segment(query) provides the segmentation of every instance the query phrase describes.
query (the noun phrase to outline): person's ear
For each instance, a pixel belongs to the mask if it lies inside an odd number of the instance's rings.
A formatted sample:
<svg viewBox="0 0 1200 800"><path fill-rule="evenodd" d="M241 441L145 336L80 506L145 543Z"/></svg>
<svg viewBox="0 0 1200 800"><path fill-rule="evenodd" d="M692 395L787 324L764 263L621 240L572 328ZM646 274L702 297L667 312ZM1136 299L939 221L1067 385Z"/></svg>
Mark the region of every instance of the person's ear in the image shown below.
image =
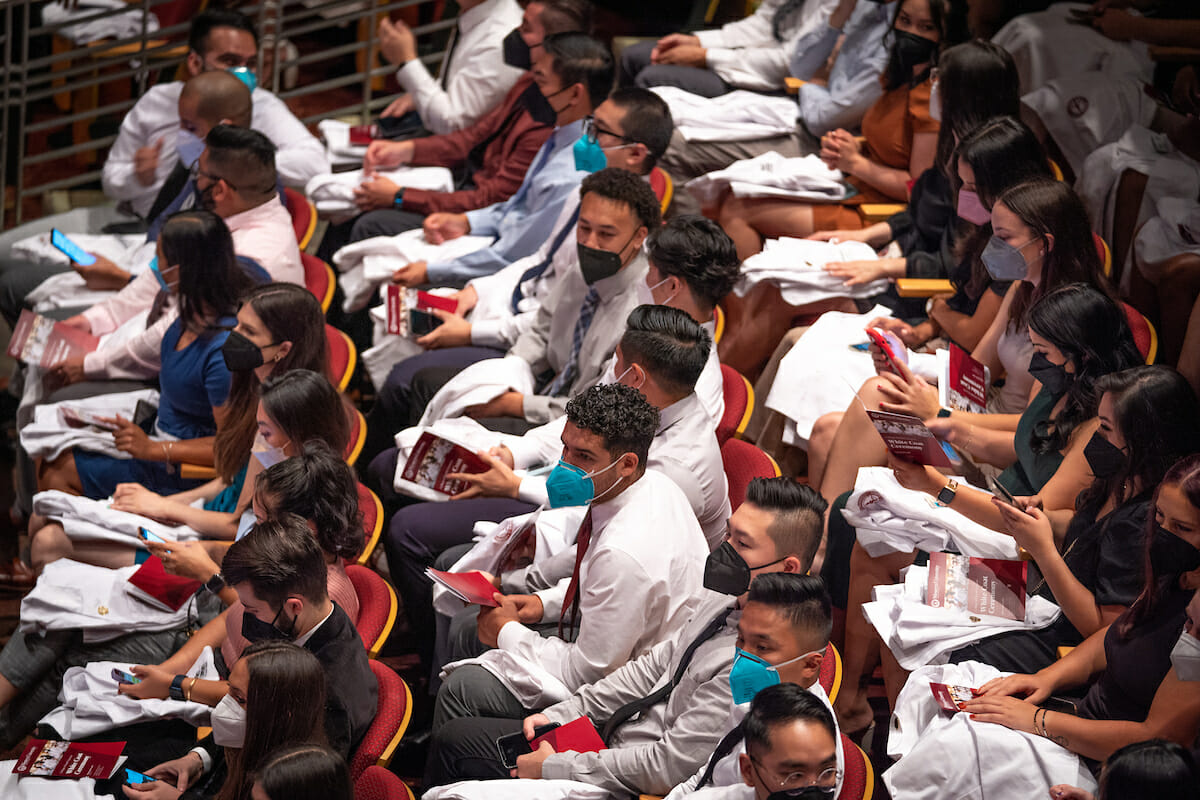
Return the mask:
<svg viewBox="0 0 1200 800"><path fill-rule="evenodd" d="M1053 234L1047 233L1043 237L1044 256L1049 254L1053 250L1055 241Z"/></svg>
<svg viewBox="0 0 1200 800"><path fill-rule="evenodd" d="M199 74L203 71L203 58L197 51L190 50L186 58L186 67L191 76L193 77Z"/></svg>
<svg viewBox="0 0 1200 800"><path fill-rule="evenodd" d="M305 603L303 599L297 596L290 596L286 599L284 604L288 614L294 618L300 616L303 611Z"/></svg>
<svg viewBox="0 0 1200 800"><path fill-rule="evenodd" d="M289 340L283 341L285 342L280 343L274 360L277 362L280 361L289 354L294 344Z"/></svg>
<svg viewBox="0 0 1200 800"><path fill-rule="evenodd" d="M804 664L806 673L815 676L819 675L824 656L824 652L810 655L806 658Z"/></svg>
<svg viewBox="0 0 1200 800"><path fill-rule="evenodd" d="M636 473L639 465L639 459L637 455L633 453L626 453L619 459L617 470L619 475L626 477L631 476Z"/></svg>
<svg viewBox="0 0 1200 800"><path fill-rule="evenodd" d="M640 249L648 236L648 228L642 224L635 232L631 242L634 247L634 252Z"/></svg>
<svg viewBox="0 0 1200 800"><path fill-rule="evenodd" d="M804 568L800 559L794 555L789 555L783 560L781 572L785 573L802 574L808 572Z"/></svg>
<svg viewBox="0 0 1200 800"><path fill-rule="evenodd" d="M752 769L752 764L749 756L745 753L740 753L738 759L739 772L745 785L755 787L754 777Z"/></svg>
<svg viewBox="0 0 1200 800"><path fill-rule="evenodd" d="M650 154L649 149L643 144L638 142L633 144L628 150L630 164L645 166Z"/></svg>

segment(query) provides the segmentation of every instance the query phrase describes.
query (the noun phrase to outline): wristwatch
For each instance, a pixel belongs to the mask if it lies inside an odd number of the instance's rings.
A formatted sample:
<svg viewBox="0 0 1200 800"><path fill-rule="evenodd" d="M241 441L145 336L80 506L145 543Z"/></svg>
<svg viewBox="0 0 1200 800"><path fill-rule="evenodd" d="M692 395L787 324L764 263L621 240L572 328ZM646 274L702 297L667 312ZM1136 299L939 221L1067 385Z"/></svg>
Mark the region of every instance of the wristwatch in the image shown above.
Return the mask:
<svg viewBox="0 0 1200 800"><path fill-rule="evenodd" d="M959 485L955 480L951 479L948 483L938 494L936 499L939 505L948 506L952 503L956 495L956 492Z"/></svg>
<svg viewBox="0 0 1200 800"><path fill-rule="evenodd" d="M178 701L186 701L183 689L183 682L189 677L184 674L178 674L173 679L169 688L169 698Z"/></svg>
<svg viewBox="0 0 1200 800"><path fill-rule="evenodd" d="M212 594L218 594L227 584L221 573L216 573L207 580L202 586Z"/></svg>
<svg viewBox="0 0 1200 800"><path fill-rule="evenodd" d="M393 199L393 208L398 210L402 207L405 190L405 187L400 187L395 193Z"/></svg>
<svg viewBox="0 0 1200 800"><path fill-rule="evenodd" d="M943 418L950 417L952 413L951 409L944 407L940 407L937 413L937 418Z"/></svg>

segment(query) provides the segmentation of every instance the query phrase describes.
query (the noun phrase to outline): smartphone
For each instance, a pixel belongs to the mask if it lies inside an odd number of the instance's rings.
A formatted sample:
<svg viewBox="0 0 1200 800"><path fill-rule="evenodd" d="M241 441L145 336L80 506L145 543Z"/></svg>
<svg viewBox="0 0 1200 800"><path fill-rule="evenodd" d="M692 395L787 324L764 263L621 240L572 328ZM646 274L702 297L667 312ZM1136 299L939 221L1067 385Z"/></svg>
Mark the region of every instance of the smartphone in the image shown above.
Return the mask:
<svg viewBox="0 0 1200 800"><path fill-rule="evenodd" d="M137 684L143 680L135 676L129 672L114 668L111 672L112 677L120 684Z"/></svg>
<svg viewBox="0 0 1200 800"><path fill-rule="evenodd" d="M901 362L907 363L907 349L895 334L875 328L867 328L866 332L871 342L880 348L892 369L897 375L901 374L897 364Z"/></svg>
<svg viewBox="0 0 1200 800"><path fill-rule="evenodd" d="M51 244L67 256L73 263L83 266L88 266L96 263L96 258L70 239L57 228L52 228L51 235Z"/></svg>
<svg viewBox="0 0 1200 800"><path fill-rule="evenodd" d="M409 310L409 330L411 334L418 336L428 334L441 325L444 321L428 312L415 309Z"/></svg>
<svg viewBox="0 0 1200 800"><path fill-rule="evenodd" d="M849 345L849 348L855 351L862 352L869 352L870 342L864 342L860 343L854 344Z"/></svg>
<svg viewBox="0 0 1200 800"><path fill-rule="evenodd" d="M139 527L138 534L143 540L158 543L165 544L166 540L144 527Z"/></svg>
<svg viewBox="0 0 1200 800"><path fill-rule="evenodd" d="M949 460L954 464L961 464L961 457L951 444L941 440L938 440L943 451Z"/></svg>
<svg viewBox="0 0 1200 800"><path fill-rule="evenodd" d="M992 491L994 495L1009 505L1020 510L1025 511L1021 505L1009 491L993 477L988 478L989 487Z"/></svg>
<svg viewBox="0 0 1200 800"><path fill-rule="evenodd" d="M125 783L128 785L136 785L146 783L156 782L157 779L131 769L124 768L125 777Z"/></svg>
<svg viewBox="0 0 1200 800"><path fill-rule="evenodd" d="M499 737L496 741L502 762L506 768L513 769L517 766L516 762L518 757L533 752L529 741L525 736L523 730L519 732ZM534 738L539 737L558 727L558 723L535 727L534 732Z"/></svg>

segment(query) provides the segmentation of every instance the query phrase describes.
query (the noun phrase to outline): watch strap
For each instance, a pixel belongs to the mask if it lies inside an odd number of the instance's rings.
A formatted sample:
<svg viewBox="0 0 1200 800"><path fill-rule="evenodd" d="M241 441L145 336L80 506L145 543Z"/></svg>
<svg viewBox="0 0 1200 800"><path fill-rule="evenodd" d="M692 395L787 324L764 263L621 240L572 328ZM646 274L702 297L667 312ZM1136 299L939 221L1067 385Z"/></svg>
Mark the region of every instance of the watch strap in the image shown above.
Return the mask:
<svg viewBox="0 0 1200 800"><path fill-rule="evenodd" d="M214 594L219 593L227 584L221 573L218 572L209 578L203 585L205 589Z"/></svg>
<svg viewBox="0 0 1200 800"><path fill-rule="evenodd" d="M405 191L405 187L400 187L395 193L393 199L393 208L398 210L402 208Z"/></svg>
<svg viewBox="0 0 1200 800"><path fill-rule="evenodd" d="M182 701L186 700L183 690L183 682L189 677L185 674L178 674L173 679L169 688L169 698L173 700Z"/></svg>
<svg viewBox="0 0 1200 800"><path fill-rule="evenodd" d="M951 479L948 483L937 495L937 502L943 506L949 506L953 501L956 495L958 484L955 480Z"/></svg>

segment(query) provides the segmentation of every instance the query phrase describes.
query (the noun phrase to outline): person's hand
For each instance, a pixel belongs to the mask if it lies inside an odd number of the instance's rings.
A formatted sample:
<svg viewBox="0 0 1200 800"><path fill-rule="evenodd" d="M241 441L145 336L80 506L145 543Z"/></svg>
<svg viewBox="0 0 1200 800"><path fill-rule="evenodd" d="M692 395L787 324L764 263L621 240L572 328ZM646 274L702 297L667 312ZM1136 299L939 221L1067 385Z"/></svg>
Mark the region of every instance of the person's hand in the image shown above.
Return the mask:
<svg viewBox="0 0 1200 800"><path fill-rule="evenodd" d="M694 35L679 33L673 33L660 38L651 52L650 58L652 64L668 63L661 60L663 54L679 46L700 47L700 38Z"/></svg>
<svg viewBox="0 0 1200 800"><path fill-rule="evenodd" d="M131 798L135 800L174 800L182 795L183 791L170 783L162 780L138 784L123 784L121 788L126 798ZM197 755L193 760L199 760Z"/></svg>
<svg viewBox="0 0 1200 800"><path fill-rule="evenodd" d="M1050 787L1049 796L1050 800L1095 800L1094 796L1089 792L1074 786L1065 784L1058 784Z"/></svg>
<svg viewBox="0 0 1200 800"><path fill-rule="evenodd" d="M400 95L394 100L381 112L380 116L385 117L396 118L401 117L414 110L415 104L411 95L406 93Z"/></svg>
<svg viewBox="0 0 1200 800"><path fill-rule="evenodd" d="M116 429L113 434L116 447L123 452L129 453L135 459L149 460L154 456L163 456L163 443L151 440L142 428L118 414L112 418L99 418L105 422L114 425Z"/></svg>
<svg viewBox="0 0 1200 800"><path fill-rule="evenodd" d="M175 503L137 483L129 482L118 484L113 493L113 500L111 507L115 509L166 522L174 522L170 512Z"/></svg>
<svg viewBox="0 0 1200 800"><path fill-rule="evenodd" d="M882 269L880 260L870 261L830 262L824 266L824 270L835 277L843 279L843 285L848 287L867 283L887 276L886 272Z"/></svg>
<svg viewBox="0 0 1200 800"><path fill-rule="evenodd" d="M1038 562L1055 549L1053 530L1049 519L1041 509L1034 507L1024 511L1014 508L999 498L993 498L992 503L996 506L1004 520L1006 531L1013 537L1017 544L1030 553Z"/></svg>
<svg viewBox="0 0 1200 800"><path fill-rule="evenodd" d="M394 196L400 187L392 180L380 176L376 176L363 181L359 186L353 189L354 204L361 211L391 208L394 202Z"/></svg>
<svg viewBox="0 0 1200 800"><path fill-rule="evenodd" d="M820 157L830 169L837 169L852 176L859 169L861 162L865 160L858 140L845 129L837 129L825 135L821 140L821 146Z"/></svg>
<svg viewBox="0 0 1200 800"><path fill-rule="evenodd" d="M498 647L498 636L502 628L510 622L521 622L516 603L513 596L507 596L497 592L494 596L494 600L500 604L496 607L482 607L477 618L477 634L479 641L491 648Z"/></svg>
<svg viewBox="0 0 1200 800"><path fill-rule="evenodd" d="M1109 8L1104 10L1092 20L1092 27L1108 38L1120 42L1128 41L1139 37L1143 18L1134 15L1122 9L1114 8Z"/></svg>
<svg viewBox="0 0 1200 800"><path fill-rule="evenodd" d="M1038 674L1014 674L989 680L980 687L978 693L979 697L1014 697L1021 698L1033 704L1039 704L1051 695L1054 687L1044 678Z"/></svg>
<svg viewBox="0 0 1200 800"><path fill-rule="evenodd" d="M176 674L165 669L158 665L132 665L129 671L136 677L141 678L141 682L134 684L118 684L118 693L142 700L155 699L168 699L170 685Z"/></svg>
<svg viewBox="0 0 1200 800"><path fill-rule="evenodd" d="M487 451L481 451L476 454L491 467L484 473L449 473L446 477L450 480L460 480L469 484L468 488L451 498L451 500L460 500L478 497L517 497L521 479L515 474L510 466Z"/></svg>
<svg viewBox="0 0 1200 800"><path fill-rule="evenodd" d="M156 172L161 151L166 137L161 135L156 141L149 145L138 149L134 154L134 175L138 182L144 186L152 186L156 181Z"/></svg>
<svg viewBox="0 0 1200 800"><path fill-rule="evenodd" d="M473 285L469 284L462 289L451 295L451 299L455 300L457 304L455 313L465 316L469 312L474 309L478 302L478 295L477 291Z"/></svg>
<svg viewBox="0 0 1200 800"><path fill-rule="evenodd" d="M81 382L86 379L83 356L67 357L51 367L47 376L48 380L59 387Z"/></svg>
<svg viewBox="0 0 1200 800"><path fill-rule="evenodd" d="M855 241L866 242L868 236L865 228L856 230L844 230L818 231L811 234L807 237L809 240L820 241L836 241L840 242L845 241Z"/></svg>
<svg viewBox="0 0 1200 800"><path fill-rule="evenodd" d="M869 322L866 327L871 328L876 328L893 333L904 342L908 346L908 339L912 338L914 333L913 328L902 320L894 317L877 317Z"/></svg>
<svg viewBox="0 0 1200 800"><path fill-rule="evenodd" d="M542 600L535 594L527 595L509 595L508 597L514 602L518 620L523 624L534 624L542 622L544 617L544 606Z"/></svg>
<svg viewBox="0 0 1200 800"><path fill-rule="evenodd" d="M91 334L91 321L83 314L77 314L61 321L59 324L86 332Z"/></svg>
<svg viewBox="0 0 1200 800"><path fill-rule="evenodd" d="M412 146L410 142L395 142L378 139L370 143L364 156L363 175L372 175L376 170L397 168L408 162L411 158L411 150Z"/></svg>
<svg viewBox="0 0 1200 800"><path fill-rule="evenodd" d="M704 68L707 63L707 52L705 48L698 45L686 44L679 44L666 51L659 54L656 64L684 66L699 68Z"/></svg>
<svg viewBox="0 0 1200 800"><path fill-rule="evenodd" d="M972 720L999 724L1011 729L1028 733L1034 733L1033 720L1037 705L1029 701L1010 696L991 695L986 697L977 697L967 701L963 706L963 711L969 713Z"/></svg>
<svg viewBox="0 0 1200 800"><path fill-rule="evenodd" d="M555 754L553 747L548 741L542 741L536 751L517 757L517 767L509 772L513 778L530 779L541 779L542 775L543 764L548 757Z"/></svg>
<svg viewBox="0 0 1200 800"><path fill-rule="evenodd" d="M940 408L937 388L931 385L921 377L913 374L906 364L900 363L897 367L901 373L889 372L880 372L878 387L885 400L880 405L881 410L896 413L909 414L924 420L935 418Z"/></svg>
<svg viewBox="0 0 1200 800"><path fill-rule="evenodd" d="M898 483L905 488L935 496L947 485L948 479L935 468L913 462L905 461L897 458L889 452L887 467L892 469Z"/></svg>
<svg viewBox="0 0 1200 800"><path fill-rule="evenodd" d="M190 752L183 757L157 765L146 772L146 774L163 782L173 785L181 792L189 788L202 773L203 765L199 755Z"/></svg>
<svg viewBox="0 0 1200 800"><path fill-rule="evenodd" d="M487 402L468 407L465 411L466 416L476 419L507 417L524 418L523 394L515 391L508 391Z"/></svg>
<svg viewBox="0 0 1200 800"><path fill-rule="evenodd" d="M526 739L532 741L535 737L537 728L552 724L551 720L543 713L535 713L525 718L523 721L522 729Z"/></svg>
<svg viewBox="0 0 1200 800"><path fill-rule="evenodd" d="M428 283L427 261L416 261L408 264L393 272L391 280L392 283L408 287L416 286Z"/></svg>
<svg viewBox="0 0 1200 800"><path fill-rule="evenodd" d="M213 561L203 543L199 541L178 542L170 541L163 543L148 541L143 544L162 561L165 570L169 573L203 582L220 572L220 566Z"/></svg>
<svg viewBox="0 0 1200 800"><path fill-rule="evenodd" d="M436 212L427 216L423 224L423 230L426 240L431 244L440 244L467 234L470 230L470 223L465 213Z"/></svg>
<svg viewBox="0 0 1200 800"><path fill-rule="evenodd" d="M429 333L416 339L417 344L427 349L435 349L470 345L472 324L458 314L440 309L431 309L430 312L443 322Z"/></svg>
<svg viewBox="0 0 1200 800"><path fill-rule="evenodd" d="M393 21L385 16L380 22L378 29L378 35L380 51L384 58L393 65L399 66L417 58L417 47L415 34L402 20Z"/></svg>
<svg viewBox="0 0 1200 800"><path fill-rule="evenodd" d="M83 265L72 262L71 266L84 280L87 288L94 291L118 290L122 288L129 282L130 273L103 256L93 254L96 260L92 265Z"/></svg>

